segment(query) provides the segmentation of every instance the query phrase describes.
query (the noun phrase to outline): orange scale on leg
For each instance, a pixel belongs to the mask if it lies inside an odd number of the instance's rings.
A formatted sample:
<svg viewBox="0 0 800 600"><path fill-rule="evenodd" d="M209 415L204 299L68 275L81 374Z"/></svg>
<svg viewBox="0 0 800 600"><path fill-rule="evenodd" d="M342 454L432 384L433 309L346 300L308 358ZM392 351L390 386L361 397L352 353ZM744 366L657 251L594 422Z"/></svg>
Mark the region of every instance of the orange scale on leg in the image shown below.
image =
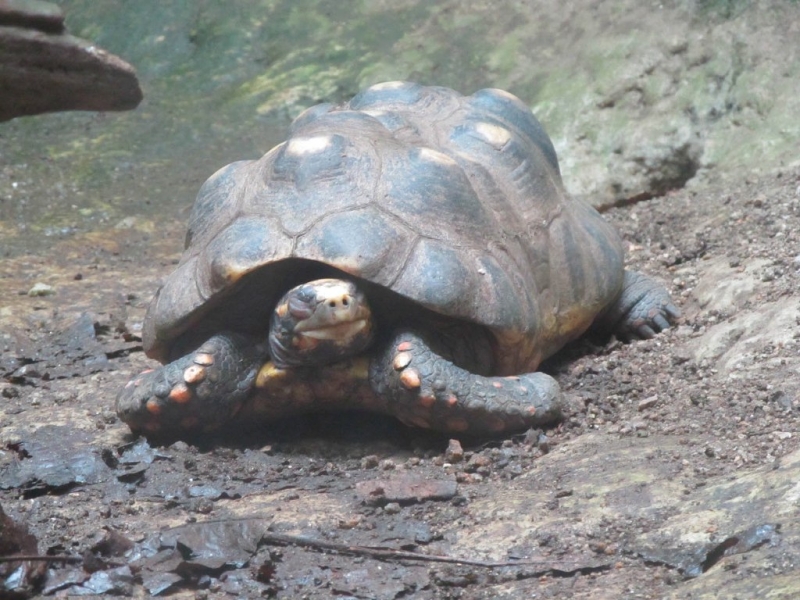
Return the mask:
<svg viewBox="0 0 800 600"><path fill-rule="evenodd" d="M393 368L398 371L403 369L411 363L412 357L411 353L407 352L399 352L395 357L393 361Z"/></svg>
<svg viewBox="0 0 800 600"><path fill-rule="evenodd" d="M203 366L211 366L214 362L214 358L212 354L206 353L199 353L195 355L193 362L198 365Z"/></svg>
<svg viewBox="0 0 800 600"><path fill-rule="evenodd" d="M169 399L176 403L181 404L186 403L192 399L192 394L190 389L184 384L179 383L174 386L168 396Z"/></svg>
<svg viewBox="0 0 800 600"><path fill-rule="evenodd" d="M197 365L192 365L185 369L183 375L184 381L188 384L194 384L202 382L205 378L206 374L206 370L204 367Z"/></svg>
<svg viewBox="0 0 800 600"><path fill-rule="evenodd" d="M408 368L403 371L400 375L400 380L403 386L407 389L415 389L421 387L421 380L418 372L414 369Z"/></svg>
<svg viewBox="0 0 800 600"><path fill-rule="evenodd" d="M419 397L418 402L422 407L428 408L432 407L436 401L435 397L431 395L423 395Z"/></svg>

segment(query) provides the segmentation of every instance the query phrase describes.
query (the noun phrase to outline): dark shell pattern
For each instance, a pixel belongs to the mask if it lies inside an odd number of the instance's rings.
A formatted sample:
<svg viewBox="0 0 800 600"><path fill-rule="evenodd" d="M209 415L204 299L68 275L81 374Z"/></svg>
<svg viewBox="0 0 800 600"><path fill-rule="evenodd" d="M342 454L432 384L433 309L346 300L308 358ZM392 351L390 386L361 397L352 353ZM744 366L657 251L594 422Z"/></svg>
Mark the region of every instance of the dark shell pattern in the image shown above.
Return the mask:
<svg viewBox="0 0 800 600"><path fill-rule="evenodd" d="M255 312L261 320L276 297L258 300L266 309L253 311L255 294L279 295L289 288L288 279L313 278L314 264L321 263L391 290L439 314L483 324L497 336L501 372L532 371L542 359L584 331L601 310L618 295L623 279L623 250L617 234L591 207L565 194L553 144L527 106L509 92L487 89L466 97L448 89L401 82L374 85L339 107L325 104L309 108L294 121L288 139L258 160L233 163L218 171L203 185L191 214L185 254L152 303L145 322L145 346L151 356L164 359L175 340L203 321L234 328Z"/></svg>

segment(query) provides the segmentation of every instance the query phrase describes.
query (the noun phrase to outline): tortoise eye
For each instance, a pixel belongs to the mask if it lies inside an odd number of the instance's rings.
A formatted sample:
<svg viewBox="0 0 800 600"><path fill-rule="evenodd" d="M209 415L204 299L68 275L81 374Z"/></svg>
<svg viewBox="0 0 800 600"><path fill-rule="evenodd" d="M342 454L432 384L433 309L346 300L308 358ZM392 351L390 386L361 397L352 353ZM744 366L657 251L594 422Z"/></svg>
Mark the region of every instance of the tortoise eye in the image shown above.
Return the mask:
<svg viewBox="0 0 800 600"><path fill-rule="evenodd" d="M294 319L305 319L309 317L313 314L313 308L306 302L302 299L295 296L289 299L288 304L289 312Z"/></svg>

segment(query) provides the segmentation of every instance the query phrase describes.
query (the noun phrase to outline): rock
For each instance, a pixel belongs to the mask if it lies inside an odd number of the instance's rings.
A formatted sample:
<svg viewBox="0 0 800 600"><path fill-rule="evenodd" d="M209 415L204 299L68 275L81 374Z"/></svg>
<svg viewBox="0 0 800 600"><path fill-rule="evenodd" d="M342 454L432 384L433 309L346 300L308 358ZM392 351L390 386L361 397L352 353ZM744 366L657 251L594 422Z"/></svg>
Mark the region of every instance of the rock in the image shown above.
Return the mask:
<svg viewBox="0 0 800 600"><path fill-rule="evenodd" d="M47 284L36 282L26 294L31 297L36 297L53 295L56 293L55 288Z"/></svg>
<svg viewBox="0 0 800 600"><path fill-rule="evenodd" d="M356 492L359 498L368 505L379 506L385 506L390 503L395 503L402 505L417 503L424 501L449 500L456 494L457 486L454 479L432 480L410 475L406 475L385 480L373 480L358 482L356 486Z"/></svg>
<svg viewBox="0 0 800 600"><path fill-rule="evenodd" d="M638 406L638 410L641 411L648 409L654 406L658 403L658 395L653 395L639 401Z"/></svg>
<svg viewBox="0 0 800 600"><path fill-rule="evenodd" d="M31 0L6 0L0 3L0 106L0 122L19 116L69 110L119 111L134 109L142 99L142 93L133 67L121 59L99 48L91 43L69 35L64 28L62 11L50 3Z"/></svg>
<svg viewBox="0 0 800 600"><path fill-rule="evenodd" d="M459 441L455 439L450 439L445 453L445 457L448 462L453 463L461 462L464 458L464 452L462 447Z"/></svg>
<svg viewBox="0 0 800 600"><path fill-rule="evenodd" d="M7 26L34 29L48 33L61 34L65 29L63 12L57 5L38 0L2 0L0 4L0 26Z"/></svg>
<svg viewBox="0 0 800 600"><path fill-rule="evenodd" d="M27 597L33 593L41 580L46 568L45 562L8 560L0 563L0 590L4 590L8 595L2 597ZM27 527L6 515L0 505L0 557L8 558L14 555L37 555L38 551L36 538L29 531Z"/></svg>
<svg viewBox="0 0 800 600"><path fill-rule="evenodd" d="M663 195L670 191L682 188L698 171L703 150L703 142L697 125L691 123L688 118L682 119L676 118L677 123L646 123L639 125L616 151L611 161L610 195L618 201L636 201Z"/></svg>

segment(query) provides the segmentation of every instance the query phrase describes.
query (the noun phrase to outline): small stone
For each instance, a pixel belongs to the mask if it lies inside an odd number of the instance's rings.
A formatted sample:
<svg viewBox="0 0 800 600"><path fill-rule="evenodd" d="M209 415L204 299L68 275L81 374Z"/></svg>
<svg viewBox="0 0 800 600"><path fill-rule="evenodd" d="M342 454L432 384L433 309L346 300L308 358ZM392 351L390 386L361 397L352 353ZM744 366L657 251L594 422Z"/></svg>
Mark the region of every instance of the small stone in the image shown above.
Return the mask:
<svg viewBox="0 0 800 600"><path fill-rule="evenodd" d="M19 392L16 387L4 387L2 391L2 397L10 399L19 397Z"/></svg>
<svg viewBox="0 0 800 600"><path fill-rule="evenodd" d="M540 429L529 429L526 433L523 442L524 445L529 446L533 446L537 445L540 436L544 432Z"/></svg>
<svg viewBox="0 0 800 600"><path fill-rule="evenodd" d="M55 288L49 285L40 282L36 282L33 286L27 293L28 296L33 297L37 297L54 295L56 292Z"/></svg>
<svg viewBox="0 0 800 600"><path fill-rule="evenodd" d="M482 454L476 454L469 459L468 463L466 468L467 472L481 472L478 470L484 468L486 469L490 468L492 462L490 458Z"/></svg>
<svg viewBox="0 0 800 600"><path fill-rule="evenodd" d="M462 446L458 440L454 439L450 439L445 453L445 457L448 462L452 463L456 463L461 462L464 458L464 451Z"/></svg>
<svg viewBox="0 0 800 600"><path fill-rule="evenodd" d="M400 504L396 502L388 502L384 508L384 512L391 515L399 513L401 509Z"/></svg>
<svg viewBox="0 0 800 600"><path fill-rule="evenodd" d="M362 458L361 461L361 469L372 469L376 468L379 464L379 458L375 455L369 455Z"/></svg>
<svg viewBox="0 0 800 600"><path fill-rule="evenodd" d="M353 515L344 519L340 519L337 524L337 527L340 529L348 530L356 528L362 521L362 517L359 515Z"/></svg>
<svg viewBox="0 0 800 600"><path fill-rule="evenodd" d="M654 406L658 403L658 398L657 394L652 396L648 397L639 401L638 406L638 410L641 411L645 410Z"/></svg>
<svg viewBox="0 0 800 600"><path fill-rule="evenodd" d="M377 506L384 506L391 503L410 504L426 501L441 500L449 500L455 495L457 488L455 479L432 480L427 477L405 474L386 479L357 482L355 486L357 496L368 505Z"/></svg>
<svg viewBox="0 0 800 600"><path fill-rule="evenodd" d="M550 451L550 442L548 436L543 433L540 433L537 440L537 446L541 452L545 454Z"/></svg>
<svg viewBox="0 0 800 600"><path fill-rule="evenodd" d="M186 452L190 450L190 445L183 441L177 441L170 445L170 449L176 452Z"/></svg>

